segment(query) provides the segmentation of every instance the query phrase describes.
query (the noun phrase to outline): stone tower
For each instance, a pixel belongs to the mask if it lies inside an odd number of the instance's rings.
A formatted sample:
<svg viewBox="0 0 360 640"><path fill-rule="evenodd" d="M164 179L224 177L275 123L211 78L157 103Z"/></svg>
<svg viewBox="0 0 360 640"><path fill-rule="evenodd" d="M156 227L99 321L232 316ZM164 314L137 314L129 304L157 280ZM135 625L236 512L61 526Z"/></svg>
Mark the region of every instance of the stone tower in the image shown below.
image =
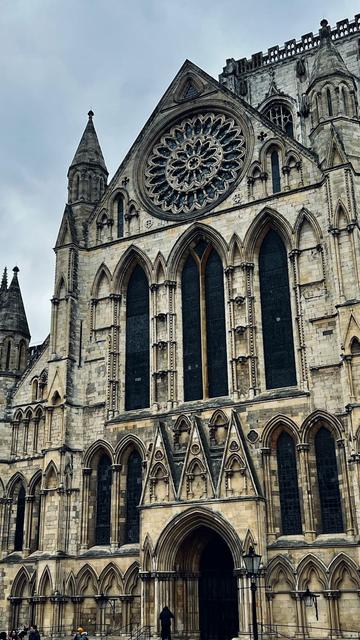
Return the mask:
<svg viewBox="0 0 360 640"><path fill-rule="evenodd" d="M353 638L360 633L360 422L359 115L358 111L360 15L331 27L323 20L319 31L241 60L228 59L218 81L189 61L185 61L107 186L107 171L93 123L92 111L68 174L69 193L55 246L56 262L50 334L24 367L15 345L28 345L29 334L15 271L9 288L5 272L0 289L0 338L2 349L0 436L0 621L5 629L36 621L44 637L62 638L81 625L91 634L136 638L160 635L159 613L166 604L174 612L173 640L220 640L252 638L251 577L246 572L244 554L254 547L262 558L256 606L262 638ZM317 597L318 614L303 601L308 589Z"/></svg>

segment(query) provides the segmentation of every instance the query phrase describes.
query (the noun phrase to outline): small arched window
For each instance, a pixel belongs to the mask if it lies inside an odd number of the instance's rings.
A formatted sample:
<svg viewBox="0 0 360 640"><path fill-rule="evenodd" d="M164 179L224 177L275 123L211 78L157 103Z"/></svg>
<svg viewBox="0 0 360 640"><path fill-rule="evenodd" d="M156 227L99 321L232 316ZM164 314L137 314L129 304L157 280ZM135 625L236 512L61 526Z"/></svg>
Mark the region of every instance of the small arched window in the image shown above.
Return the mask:
<svg viewBox="0 0 360 640"><path fill-rule="evenodd" d="M333 112L332 101L331 93L329 87L326 90L326 97L328 110L328 114L329 116L333 116Z"/></svg>
<svg viewBox="0 0 360 640"><path fill-rule="evenodd" d="M25 368L26 364L26 347L24 341L21 341L19 346L18 361L18 369L21 370Z"/></svg>
<svg viewBox="0 0 360 640"><path fill-rule="evenodd" d="M274 124L283 130L289 136L293 137L293 118L292 114L290 110L287 106L282 103L273 103L265 112L265 116Z"/></svg>
<svg viewBox="0 0 360 640"><path fill-rule="evenodd" d="M15 530L14 551L20 551L23 549L24 527L25 505L25 490L22 484L18 493L17 501L16 518Z"/></svg>
<svg viewBox="0 0 360 640"><path fill-rule="evenodd" d="M77 201L79 200L80 194L80 178L79 174L76 174L74 181L74 200Z"/></svg>
<svg viewBox="0 0 360 640"><path fill-rule="evenodd" d="M12 352L11 345L11 340L8 340L6 347L6 354L5 365L5 369L8 370L10 369L11 361L11 350Z"/></svg>
<svg viewBox="0 0 360 640"><path fill-rule="evenodd" d="M270 230L265 237L260 248L259 260L260 290L262 321L266 384L267 389L296 385L296 375L293 336L288 270L286 249L280 237L274 230Z"/></svg>
<svg viewBox="0 0 360 640"><path fill-rule="evenodd" d="M294 442L292 438L287 432L283 432L279 437L277 443L277 461L280 501L281 515L281 530L283 535L302 534L302 529L300 503L299 497L298 482L296 459Z"/></svg>
<svg viewBox="0 0 360 640"><path fill-rule="evenodd" d="M280 169L279 158L279 154L277 150L273 150L271 153L271 168L272 182L273 194L281 191Z"/></svg>
<svg viewBox="0 0 360 640"><path fill-rule="evenodd" d="M122 238L124 235L124 199L122 195L119 195L116 201L117 217L117 224L118 238Z"/></svg>
<svg viewBox="0 0 360 640"><path fill-rule="evenodd" d="M97 468L96 511L95 542L96 545L108 545L110 542L111 505L111 461L108 455L104 453L100 457Z"/></svg>
<svg viewBox="0 0 360 640"><path fill-rule="evenodd" d="M360 343L358 339L359 338L354 337L351 343L351 354L354 355L359 355L360 353Z"/></svg>
<svg viewBox="0 0 360 640"><path fill-rule="evenodd" d="M218 253L205 240L200 240L190 252L183 269L181 282L182 290L183 350L184 382L184 401L227 395L228 390L226 337L223 274L223 267Z"/></svg>
<svg viewBox="0 0 360 640"><path fill-rule="evenodd" d="M336 456L334 439L330 431L326 427L321 427L315 437L315 449L317 473L321 518L321 533L338 533L343 531L343 521Z"/></svg>
<svg viewBox="0 0 360 640"><path fill-rule="evenodd" d="M348 103L348 95L347 88L343 87L341 89L342 104L343 108L343 112L346 116L347 115L349 114Z"/></svg>
<svg viewBox="0 0 360 640"><path fill-rule="evenodd" d="M88 201L91 201L92 199L92 176L90 173L88 176Z"/></svg>
<svg viewBox="0 0 360 640"><path fill-rule="evenodd" d="M149 317L149 286L147 278L141 266L137 265L134 269L128 283L126 303L126 345L125 400L125 409L129 410L149 407L150 399L150 378Z"/></svg>
<svg viewBox="0 0 360 640"><path fill-rule="evenodd" d="M126 497L126 543L139 543L139 510L138 508L141 496L142 488L142 463L140 454L137 451L133 451L128 458L127 470Z"/></svg>

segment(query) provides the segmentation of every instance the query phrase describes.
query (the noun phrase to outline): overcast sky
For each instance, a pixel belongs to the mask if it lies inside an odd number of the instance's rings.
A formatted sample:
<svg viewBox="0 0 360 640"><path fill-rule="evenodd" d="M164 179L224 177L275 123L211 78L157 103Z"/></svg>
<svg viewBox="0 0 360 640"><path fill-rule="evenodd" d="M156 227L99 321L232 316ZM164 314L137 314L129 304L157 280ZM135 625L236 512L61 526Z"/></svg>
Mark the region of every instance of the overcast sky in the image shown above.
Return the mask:
<svg viewBox="0 0 360 640"><path fill-rule="evenodd" d="M311 31L318 32L320 18L326 17L331 24L346 17L351 19L360 9L358 2L347 0L258 1L227 0L0 0L0 76L1 88L0 111L1 132L0 153L0 268L17 266L33 344L41 342L49 332L50 300L53 293L54 267L54 246L66 199L67 171L87 120L87 112L91 107L95 113L94 121L111 178L134 139L185 59L190 59L216 79L228 57L241 58Z"/></svg>

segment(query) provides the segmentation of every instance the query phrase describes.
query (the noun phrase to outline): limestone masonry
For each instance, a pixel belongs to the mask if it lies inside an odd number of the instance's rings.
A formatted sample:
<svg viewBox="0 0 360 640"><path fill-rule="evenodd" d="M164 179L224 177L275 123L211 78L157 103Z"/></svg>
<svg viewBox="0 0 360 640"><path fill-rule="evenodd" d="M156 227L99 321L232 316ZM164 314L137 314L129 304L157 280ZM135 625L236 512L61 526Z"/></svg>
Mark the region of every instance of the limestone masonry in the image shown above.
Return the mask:
<svg viewBox="0 0 360 640"><path fill-rule="evenodd" d="M0 552L0 627L9 629L35 622L44 637L61 638L80 625L90 633L138 638L159 633L159 613L166 604L174 614L173 638L224 640L252 633L249 581L242 556L252 547L262 556L257 595L258 630L267 637L355 637L360 631L360 282L359 278L360 136L359 119L360 15L331 27L323 19L318 35L309 34L246 60L228 59L218 81L186 60L110 182L90 110L86 127L68 172L68 197L55 246L56 266L50 333L42 345L29 348L30 335L15 266L11 279L5 270L0 289ZM304 602L306 588L317 595L318 614Z"/></svg>

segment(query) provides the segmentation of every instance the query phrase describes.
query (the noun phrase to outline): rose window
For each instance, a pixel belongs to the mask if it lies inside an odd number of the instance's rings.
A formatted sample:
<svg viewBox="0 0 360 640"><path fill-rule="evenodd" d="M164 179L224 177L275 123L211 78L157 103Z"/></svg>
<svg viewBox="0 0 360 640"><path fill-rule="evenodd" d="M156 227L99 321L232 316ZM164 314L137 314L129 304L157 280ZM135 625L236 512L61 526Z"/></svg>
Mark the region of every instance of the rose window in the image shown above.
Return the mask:
<svg viewBox="0 0 360 640"><path fill-rule="evenodd" d="M145 183L147 194L151 201L165 213L193 213L216 202L238 178L242 170L246 149L245 138L239 125L230 117L223 114L206 113L188 117L172 126L154 146L149 156L145 173Z"/></svg>

